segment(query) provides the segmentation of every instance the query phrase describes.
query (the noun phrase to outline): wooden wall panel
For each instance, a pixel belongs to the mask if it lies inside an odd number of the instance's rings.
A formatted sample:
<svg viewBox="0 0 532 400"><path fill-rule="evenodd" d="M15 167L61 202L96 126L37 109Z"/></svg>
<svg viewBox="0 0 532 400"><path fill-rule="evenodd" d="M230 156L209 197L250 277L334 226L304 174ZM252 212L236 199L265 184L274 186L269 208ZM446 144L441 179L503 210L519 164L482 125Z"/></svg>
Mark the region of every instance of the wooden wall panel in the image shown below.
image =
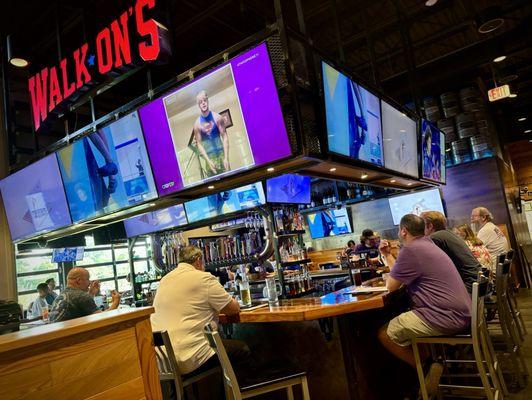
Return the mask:
<svg viewBox="0 0 532 400"><path fill-rule="evenodd" d="M509 143L506 147L509 157L513 165L516 175L518 185L524 185L532 183L532 144L527 140Z"/></svg>

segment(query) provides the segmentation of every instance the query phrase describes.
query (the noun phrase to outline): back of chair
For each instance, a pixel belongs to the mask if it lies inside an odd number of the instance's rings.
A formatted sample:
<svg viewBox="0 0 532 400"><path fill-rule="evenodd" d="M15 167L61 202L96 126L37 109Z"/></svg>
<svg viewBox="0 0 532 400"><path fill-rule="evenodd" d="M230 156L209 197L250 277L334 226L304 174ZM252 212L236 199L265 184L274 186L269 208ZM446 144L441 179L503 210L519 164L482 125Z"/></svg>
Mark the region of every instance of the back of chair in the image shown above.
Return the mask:
<svg viewBox="0 0 532 400"><path fill-rule="evenodd" d="M484 323L485 325L484 312L484 298L488 291L488 286L489 280L484 277L479 277L479 281L474 283L472 287L472 302L471 325L471 332L473 337L479 338L480 332Z"/></svg>
<svg viewBox="0 0 532 400"><path fill-rule="evenodd" d="M512 263L513 259L515 253L513 249L509 249L506 254L506 260L510 262L510 264Z"/></svg>
<svg viewBox="0 0 532 400"><path fill-rule="evenodd" d="M508 260L504 259L503 261L498 263L496 271L495 283L497 296L506 296L508 287L508 279L510 271L511 264Z"/></svg>
<svg viewBox="0 0 532 400"><path fill-rule="evenodd" d="M234 398L240 398L240 390L236 376L226 351L221 338L213 323L207 323L204 328L204 334L210 346L215 352L219 360L223 371L224 383L231 388Z"/></svg>
<svg viewBox="0 0 532 400"><path fill-rule="evenodd" d="M159 374L159 380L164 381L173 380L175 384L178 395L178 399L182 399L183 395L182 382L181 375L169 335L167 331L155 331L153 334L153 338Z"/></svg>

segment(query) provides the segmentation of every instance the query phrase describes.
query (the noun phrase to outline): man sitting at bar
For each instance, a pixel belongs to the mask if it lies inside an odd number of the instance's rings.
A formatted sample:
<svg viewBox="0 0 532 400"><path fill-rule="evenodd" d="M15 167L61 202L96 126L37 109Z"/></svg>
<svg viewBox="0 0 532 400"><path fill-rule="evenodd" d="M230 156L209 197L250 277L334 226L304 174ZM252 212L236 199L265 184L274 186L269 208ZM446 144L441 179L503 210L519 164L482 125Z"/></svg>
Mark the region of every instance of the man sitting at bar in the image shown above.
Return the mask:
<svg viewBox="0 0 532 400"><path fill-rule="evenodd" d="M504 234L493 222L493 216L487 208L483 207L478 207L473 209L471 215L471 226L477 236L483 243L491 255L493 268L494 270L496 267L497 256L508 251L509 247L508 242Z"/></svg>
<svg viewBox="0 0 532 400"><path fill-rule="evenodd" d="M45 281L45 282L48 286L49 290L48 289L48 293L46 296L46 300L50 306L58 295L54 292L56 286L54 278L50 278Z"/></svg>
<svg viewBox="0 0 532 400"><path fill-rule="evenodd" d="M46 299L48 292L48 285L45 283L40 283L37 287L38 295L34 301L31 304L28 310L28 318L34 318L41 317L43 308L48 306Z"/></svg>
<svg viewBox="0 0 532 400"><path fill-rule="evenodd" d="M446 229L447 222L445 217L441 212L435 211L427 211L420 214L425 223L425 235L430 237L434 243L450 257L459 273L465 285L468 292L471 293L473 283L477 281L479 272L482 267L467 245L461 238Z"/></svg>
<svg viewBox="0 0 532 400"><path fill-rule="evenodd" d="M100 284L98 280L90 282L90 274L86 269L79 267L75 267L68 272L67 279L67 286L63 292L54 300L50 314L50 322L56 322L63 321L81 317L96 313L102 312L95 303L94 296L98 294L100 289ZM120 294L114 290L111 292L112 298L112 302L109 307L109 310L117 309L120 301Z"/></svg>
<svg viewBox="0 0 532 400"><path fill-rule="evenodd" d="M381 242L380 249L392 271L386 281L387 289L392 292L405 285L414 308L397 316L379 330L379 339L385 348L395 356L415 368L416 364L411 346L411 339L417 337L451 335L463 331L470 325L471 313L471 299L451 259L425 235L425 224L423 219L413 214L407 214L401 219L399 227L399 240L403 246L396 259L392 256L390 244L386 241ZM438 363L432 363L426 379L428 392L432 397L437 391L443 367Z"/></svg>
<svg viewBox="0 0 532 400"><path fill-rule="evenodd" d="M218 358L209 345L203 334L203 329L206 324L217 320L218 312L227 315L236 315L241 311L238 302L224 290L216 277L204 270L202 251L196 246L187 246L180 250L178 267L162 278L157 291L154 302L155 313L151 316L152 330L157 331L166 330L170 337L181 374L194 375L219 365ZM230 360L235 367L250 363L250 351L246 344L242 341L222 339Z"/></svg>

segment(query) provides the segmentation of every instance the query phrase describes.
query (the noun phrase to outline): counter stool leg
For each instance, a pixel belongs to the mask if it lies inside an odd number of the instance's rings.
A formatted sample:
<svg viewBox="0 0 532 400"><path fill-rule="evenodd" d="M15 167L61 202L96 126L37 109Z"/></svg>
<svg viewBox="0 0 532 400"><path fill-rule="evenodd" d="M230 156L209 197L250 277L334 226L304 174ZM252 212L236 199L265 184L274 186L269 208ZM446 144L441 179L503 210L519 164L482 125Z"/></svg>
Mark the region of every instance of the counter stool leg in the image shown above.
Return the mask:
<svg viewBox="0 0 532 400"><path fill-rule="evenodd" d="M429 398L425 382L425 378L423 370L423 367L419 352L419 348L414 338L412 341L412 348L416 364L416 368L418 376L422 398L424 400L429 400Z"/></svg>
<svg viewBox="0 0 532 400"><path fill-rule="evenodd" d="M506 386L500 370L500 366L497 361L493 358L493 354L490 349L488 343L486 339L486 334L483 330L480 334L481 346L488 368L490 374L491 380L495 389L499 392L499 397L507 396L508 395Z"/></svg>
<svg viewBox="0 0 532 400"><path fill-rule="evenodd" d="M310 395L308 385L307 377L305 376L301 378L301 382L302 394L303 400L310 400Z"/></svg>
<svg viewBox="0 0 532 400"><path fill-rule="evenodd" d="M488 400L494 400L493 392L487 376L483 361L484 359L478 343L474 343L473 346L474 353L477 366L481 381L484 388L485 393Z"/></svg>
<svg viewBox="0 0 532 400"><path fill-rule="evenodd" d="M224 385L225 395L225 400L233 400L232 389L224 381ZM223 372L222 373L223 375Z"/></svg>
<svg viewBox="0 0 532 400"><path fill-rule="evenodd" d="M287 395L287 400L294 400L293 391L292 386L288 386L286 389Z"/></svg>

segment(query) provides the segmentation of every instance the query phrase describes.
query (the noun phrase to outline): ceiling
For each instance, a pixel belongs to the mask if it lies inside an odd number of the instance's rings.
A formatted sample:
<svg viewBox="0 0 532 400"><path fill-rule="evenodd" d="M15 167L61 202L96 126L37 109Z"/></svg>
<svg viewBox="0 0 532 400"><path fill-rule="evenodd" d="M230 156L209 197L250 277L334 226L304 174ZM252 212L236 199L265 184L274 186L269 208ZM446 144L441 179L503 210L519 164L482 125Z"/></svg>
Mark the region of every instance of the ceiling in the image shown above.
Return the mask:
<svg viewBox="0 0 532 400"><path fill-rule="evenodd" d="M314 46L328 58L341 59L362 80L382 90L402 104L413 103L421 104L422 98L474 85L484 91L511 78L509 84L517 97L492 104L491 109L496 118L502 143L532 139L532 133L523 133L527 129L532 129L532 31L532 2L525 0L440 0L430 8L421 0L301 0L305 29ZM63 55L79 46L84 36L92 37L115 16L131 4L134 0L103 1L65 1L48 2L29 0L24 2L9 1L0 17L0 35L13 34L20 46L27 50L32 64L26 69L6 68L11 121L9 138L12 146L11 163L16 164L63 137L66 123L70 132L91 122L91 110L87 104L44 128L36 136L31 130L26 79L39 66L56 64L58 59L58 47ZM275 20L273 0L157 0L161 14L158 18L173 31L174 55L171 64L151 68L153 85L158 85L267 26ZM147 91L146 72L141 69L125 81L99 96L95 103L96 117L104 115ZM490 33L479 33L481 15L492 6L496 15L504 19L502 27ZM282 0L287 24L295 29L303 28L298 22L295 1ZM498 55L507 55L506 60L497 64L492 61ZM57 29L62 35L59 48L56 38ZM517 122L518 117L527 117L527 121Z"/></svg>

